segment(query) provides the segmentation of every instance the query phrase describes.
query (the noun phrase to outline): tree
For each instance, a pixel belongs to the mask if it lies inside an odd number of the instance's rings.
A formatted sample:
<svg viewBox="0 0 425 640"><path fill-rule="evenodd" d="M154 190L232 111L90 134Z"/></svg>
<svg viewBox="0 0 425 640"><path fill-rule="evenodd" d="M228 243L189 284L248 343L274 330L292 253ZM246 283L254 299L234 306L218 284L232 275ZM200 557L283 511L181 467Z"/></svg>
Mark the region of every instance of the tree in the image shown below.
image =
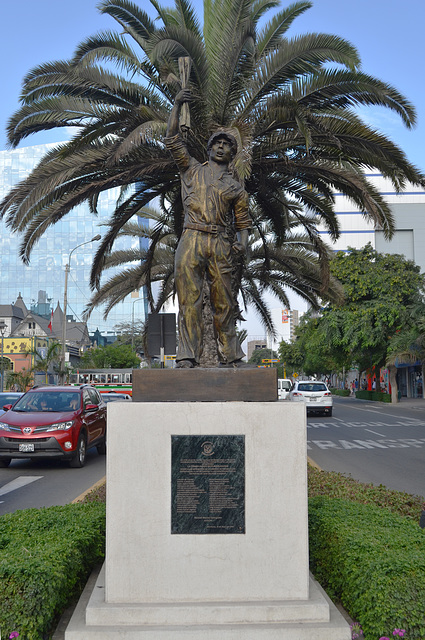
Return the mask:
<svg viewBox="0 0 425 640"><path fill-rule="evenodd" d="M294 291L310 305L318 309L320 298L335 301L342 299L342 288L335 278L329 278L323 283L320 259L328 261L328 248L311 240L309 235L296 233L297 222L294 216L288 216L288 235L279 247L270 239L272 233L269 225L263 223L252 235L249 255L244 263L239 264L234 276L234 293L236 298L239 291L245 308L252 306L257 312L267 330L273 333L272 319L264 297L266 293L273 294L285 307L289 307L288 290ZM95 307L105 305L105 319L112 308L133 291L145 288L151 309L157 313L167 300L174 295L174 258L177 245L177 237L164 214L152 208L143 208L144 217L152 222L154 226L126 223L117 237L138 237L148 241L149 247L145 250L137 248L112 252L104 261L100 274L105 275L111 268L120 270L104 282L93 295L86 309L87 317ZM155 298L152 287L153 283L160 283Z"/></svg>
<svg viewBox="0 0 425 640"><path fill-rule="evenodd" d="M411 320L411 325L395 333L390 340L387 352L386 365L389 371L391 388L391 402L395 403L399 401L398 395L397 374L397 365L402 364L406 364L415 365L418 361L425 362L425 320L424 309L413 309ZM414 312L419 310L419 314Z"/></svg>
<svg viewBox="0 0 425 640"><path fill-rule="evenodd" d="M299 337L305 345L307 360L317 353L316 343L323 354L327 354L340 365L349 366L356 365L362 371L375 367L380 368L390 361L389 355L396 352L395 345L401 345L398 333L404 334L404 349L413 339L412 329L418 324L418 319L425 316L424 292L425 286L425 278L417 265L401 256L376 252L369 243L364 249L350 249L348 254L337 254L331 264L331 271L343 284L346 302L342 305L329 305L323 309L320 317L307 319L304 326L299 331Z"/></svg>
<svg viewBox="0 0 425 640"><path fill-rule="evenodd" d="M263 360L277 359L277 353L271 349L265 348L260 349L255 349L252 354L249 360L249 363L259 365L264 365Z"/></svg>
<svg viewBox="0 0 425 640"><path fill-rule="evenodd" d="M326 290L328 260L316 225L322 224L335 240L340 230L334 210L334 191L344 194L390 238L394 228L389 205L368 180L363 169L377 170L399 190L407 182L424 185L424 176L408 161L400 147L367 125L354 109L375 104L394 111L408 128L415 125L414 107L395 88L360 71L360 55L349 42L336 36L312 32L292 39L288 33L293 21L313 5L303 0L278 10L277 3L252 0L204 0L203 29L189 1L177 2L169 9L151 0L154 18L128 0L101 0L99 10L117 21L120 33L105 32L89 38L78 46L72 59L42 64L29 72L23 82L22 105L8 123L8 140L13 147L35 132L63 126L76 131L72 140L49 151L32 173L4 198L0 210L11 230L22 234L21 257L28 263L32 248L47 228L68 214L76 205L87 201L94 214L100 193L112 187L122 187L122 195L107 228L92 266L91 287L99 288L104 265L123 226L156 198L176 238L182 233L183 208L178 170L162 143L170 110L180 86L178 58L186 55L192 60L188 85L196 99L191 103L191 128L186 132L189 151L197 160L205 161L207 139L220 126L234 135L240 145L233 171L250 196L250 211L255 229L261 234L264 222L270 229L265 249L273 245L278 252L288 239L292 215L320 254L322 290ZM242 277L234 278L247 303L256 305L259 297L243 287ZM267 318L267 309L258 303L256 308L262 318ZM271 19L260 27L268 11L277 9ZM305 286L295 271L294 285Z"/></svg>
<svg viewBox="0 0 425 640"><path fill-rule="evenodd" d="M42 352L39 348L35 347L27 350L24 354L33 356L34 361L30 371L35 372L41 372L45 373L46 381L47 383L47 376L49 367L53 364L53 370L58 374L60 370L60 357L62 348L61 343L54 341L49 341L46 352Z"/></svg>
<svg viewBox="0 0 425 640"><path fill-rule="evenodd" d="M182 228L182 206L178 172L162 143L170 107L181 85L178 78L178 58L183 55L192 58L189 86L196 99L192 105L188 144L191 154L204 161L206 142L218 125L234 133L241 147L235 162L235 172L251 196L251 213L256 227L265 220L270 223L277 247L286 237L288 213L293 213L311 237L317 238L317 223L322 223L335 239L340 231L333 207L333 191L345 194L390 237L394 225L389 207L362 172L365 167L380 171L399 190L407 180L422 185L424 178L408 161L399 147L370 127L354 112L357 106L379 105L397 113L408 128L415 124L415 111L411 104L391 86L360 71L360 57L352 45L338 36L311 33L291 39L287 34L294 20L312 6L310 1L299 1L277 12L260 28L260 20L278 4L243 0L204 0L203 30L189 1L175 3L174 8L165 8L153 0L154 19L129 0L102 0L98 9L118 22L120 33L105 32L89 38L78 46L72 59L43 64L30 71L23 81L22 106L8 121L8 140L13 147L36 131L68 126L77 132L72 140L49 151L32 173L6 196L0 208L12 230L23 234L21 256L28 263L32 247L50 225L54 224L81 202L89 202L93 213L100 194L111 187L122 186L123 193L93 264L92 284L97 287L104 261L122 227L147 204L157 197L178 238Z"/></svg>
<svg viewBox="0 0 425 640"><path fill-rule="evenodd" d="M119 345L113 344L106 346L101 346L89 350L84 353L81 359L81 368L139 368L140 364L140 360L129 345Z"/></svg>
<svg viewBox="0 0 425 640"><path fill-rule="evenodd" d="M296 341L292 342L287 342L283 340L279 343L278 354L281 363L283 376L285 378L293 376L293 373L297 373L303 370L304 362L304 356Z"/></svg>
<svg viewBox="0 0 425 640"><path fill-rule="evenodd" d="M318 314L313 312L309 312L302 317L299 326L295 329L296 339L296 353L300 354L302 363L302 370L307 375L313 375L317 377L324 374L329 375L343 371L344 367L347 368L350 362L350 356L343 350L335 348L329 341L322 320Z"/></svg>
<svg viewBox="0 0 425 640"><path fill-rule="evenodd" d="M9 389L13 386L15 390L25 392L28 388L32 386L34 382L32 369L23 368L22 370L18 371L8 371L6 375L6 384Z"/></svg>
<svg viewBox="0 0 425 640"><path fill-rule="evenodd" d="M116 345L130 345L133 351L137 353L143 353L146 339L146 323L142 320L136 320L133 322L121 322L113 327L117 334Z"/></svg>

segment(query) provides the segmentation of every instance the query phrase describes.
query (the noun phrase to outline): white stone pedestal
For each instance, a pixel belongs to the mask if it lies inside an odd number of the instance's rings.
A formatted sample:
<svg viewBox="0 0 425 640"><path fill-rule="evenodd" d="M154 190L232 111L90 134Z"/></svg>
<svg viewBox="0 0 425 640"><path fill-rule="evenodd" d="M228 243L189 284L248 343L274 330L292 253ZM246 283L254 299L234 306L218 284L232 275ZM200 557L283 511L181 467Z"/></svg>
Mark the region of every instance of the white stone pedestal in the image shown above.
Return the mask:
<svg viewBox="0 0 425 640"><path fill-rule="evenodd" d="M107 541L105 565L91 594L85 594L76 610L65 635L66 640L110 640L117 638L156 640L270 640L285 639L350 640L349 627L318 585L308 575L308 550L306 454L306 419L304 405L277 402L271 403L197 403L111 403L108 407L107 495ZM171 439L175 436L245 436L245 534L171 534Z"/></svg>

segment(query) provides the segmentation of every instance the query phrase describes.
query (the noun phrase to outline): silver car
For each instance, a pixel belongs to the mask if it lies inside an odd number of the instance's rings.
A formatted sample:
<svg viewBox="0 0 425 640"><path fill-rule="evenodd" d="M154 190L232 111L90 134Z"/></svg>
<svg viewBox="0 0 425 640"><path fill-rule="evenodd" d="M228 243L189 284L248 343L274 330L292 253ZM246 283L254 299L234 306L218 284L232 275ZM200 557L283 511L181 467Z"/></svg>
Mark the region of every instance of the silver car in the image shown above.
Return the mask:
<svg viewBox="0 0 425 640"><path fill-rule="evenodd" d="M325 382L300 380L296 382L289 394L289 400L292 401L304 402L308 413L321 413L324 415L332 416L333 401L331 393Z"/></svg>

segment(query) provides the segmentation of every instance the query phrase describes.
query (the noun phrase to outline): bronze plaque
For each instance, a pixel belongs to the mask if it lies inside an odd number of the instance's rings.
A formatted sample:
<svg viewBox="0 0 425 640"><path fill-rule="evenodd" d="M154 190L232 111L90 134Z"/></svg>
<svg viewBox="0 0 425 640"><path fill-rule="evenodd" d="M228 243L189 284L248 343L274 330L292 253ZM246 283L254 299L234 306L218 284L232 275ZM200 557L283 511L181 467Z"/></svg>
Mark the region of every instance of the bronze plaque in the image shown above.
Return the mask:
<svg viewBox="0 0 425 640"><path fill-rule="evenodd" d="M171 534L245 534L245 439L244 435L228 436L172 436L172 501Z"/></svg>

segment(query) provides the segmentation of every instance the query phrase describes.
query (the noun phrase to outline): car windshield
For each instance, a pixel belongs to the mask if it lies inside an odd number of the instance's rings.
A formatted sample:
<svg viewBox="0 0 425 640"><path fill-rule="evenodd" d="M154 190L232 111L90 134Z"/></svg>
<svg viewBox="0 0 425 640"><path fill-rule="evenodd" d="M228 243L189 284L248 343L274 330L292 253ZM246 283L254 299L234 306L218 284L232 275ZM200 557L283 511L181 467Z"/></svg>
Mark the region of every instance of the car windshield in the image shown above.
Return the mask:
<svg viewBox="0 0 425 640"><path fill-rule="evenodd" d="M23 412L64 412L77 410L80 406L80 394L75 392L52 392L40 391L38 392L31 392L26 394L18 401L14 407L14 411Z"/></svg>
<svg viewBox="0 0 425 640"><path fill-rule="evenodd" d="M318 392L319 391L327 391L327 386L323 383L300 383L298 386L298 391Z"/></svg>

